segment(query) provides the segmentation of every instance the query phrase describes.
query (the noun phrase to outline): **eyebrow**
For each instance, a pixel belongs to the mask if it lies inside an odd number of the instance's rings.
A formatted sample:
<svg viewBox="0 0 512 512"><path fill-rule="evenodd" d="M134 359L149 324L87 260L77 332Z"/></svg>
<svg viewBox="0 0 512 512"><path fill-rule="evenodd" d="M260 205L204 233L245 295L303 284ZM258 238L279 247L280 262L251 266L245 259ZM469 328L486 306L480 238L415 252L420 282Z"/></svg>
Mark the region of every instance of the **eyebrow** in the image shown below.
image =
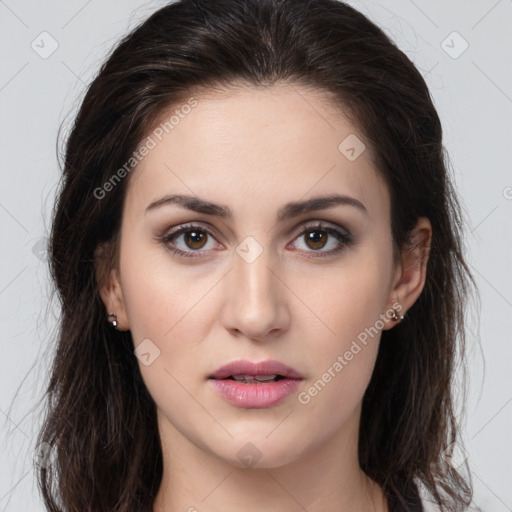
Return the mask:
<svg viewBox="0 0 512 512"><path fill-rule="evenodd" d="M284 205L278 212L276 218L276 222L280 222L310 212L330 208L341 205L353 206L368 215L368 212L364 204L357 199L350 196L337 194L333 194L328 196L317 197L302 201L290 202ZM151 203L146 209L146 213L166 205L177 205L186 209L200 213L227 219L231 219L233 216L229 207L225 205L213 203L198 197L179 194L167 195Z"/></svg>

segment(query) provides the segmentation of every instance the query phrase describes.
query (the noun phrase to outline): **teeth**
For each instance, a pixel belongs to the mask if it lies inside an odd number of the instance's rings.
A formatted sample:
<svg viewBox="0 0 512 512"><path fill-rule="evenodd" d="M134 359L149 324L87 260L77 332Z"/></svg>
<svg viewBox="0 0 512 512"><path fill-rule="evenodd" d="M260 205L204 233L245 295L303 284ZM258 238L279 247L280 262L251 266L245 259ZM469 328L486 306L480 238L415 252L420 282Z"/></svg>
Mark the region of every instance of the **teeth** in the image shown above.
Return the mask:
<svg viewBox="0 0 512 512"><path fill-rule="evenodd" d="M265 382L274 380L277 376L277 374L273 374L275 375L259 375L255 376L249 375L234 375L232 376L234 380L242 382L250 383L259 382Z"/></svg>

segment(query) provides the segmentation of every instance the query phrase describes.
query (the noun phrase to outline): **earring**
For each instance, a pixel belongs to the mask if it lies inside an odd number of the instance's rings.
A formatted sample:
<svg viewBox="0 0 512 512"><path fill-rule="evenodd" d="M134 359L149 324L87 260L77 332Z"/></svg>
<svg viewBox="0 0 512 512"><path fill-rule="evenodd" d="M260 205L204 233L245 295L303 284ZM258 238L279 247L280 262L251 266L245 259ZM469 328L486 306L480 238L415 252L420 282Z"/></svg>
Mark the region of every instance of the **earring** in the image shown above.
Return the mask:
<svg viewBox="0 0 512 512"><path fill-rule="evenodd" d="M117 325L118 325L117 321L117 317L116 314L112 313L109 313L107 317L108 318L113 317L113 319L111 323L114 328L117 329Z"/></svg>
<svg viewBox="0 0 512 512"><path fill-rule="evenodd" d="M404 315L398 316L396 311L393 307L393 312L391 316L391 319L395 321L402 321L404 319Z"/></svg>

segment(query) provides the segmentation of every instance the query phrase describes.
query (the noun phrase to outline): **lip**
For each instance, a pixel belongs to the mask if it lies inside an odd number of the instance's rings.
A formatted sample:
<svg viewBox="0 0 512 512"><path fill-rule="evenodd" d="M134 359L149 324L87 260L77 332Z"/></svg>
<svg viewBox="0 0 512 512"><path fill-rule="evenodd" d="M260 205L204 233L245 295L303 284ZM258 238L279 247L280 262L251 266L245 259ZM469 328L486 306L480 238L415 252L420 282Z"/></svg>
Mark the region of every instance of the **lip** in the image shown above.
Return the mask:
<svg viewBox="0 0 512 512"><path fill-rule="evenodd" d="M268 360L256 363L246 360L232 361L222 367L209 377L209 382L222 398L233 405L244 408L266 408L274 406L282 402L294 392L295 392L304 379L298 371L278 361ZM258 384L246 383L226 378L235 375L273 375L280 375L285 378L276 381L263 382Z"/></svg>
<svg viewBox="0 0 512 512"><path fill-rule="evenodd" d="M270 375L277 374L292 379L303 379L303 376L296 370L276 360L266 360L258 363L254 363L248 360L236 360L238 361L233 361L221 367L208 377L211 379L223 379L233 375L250 375L254 376L259 375Z"/></svg>

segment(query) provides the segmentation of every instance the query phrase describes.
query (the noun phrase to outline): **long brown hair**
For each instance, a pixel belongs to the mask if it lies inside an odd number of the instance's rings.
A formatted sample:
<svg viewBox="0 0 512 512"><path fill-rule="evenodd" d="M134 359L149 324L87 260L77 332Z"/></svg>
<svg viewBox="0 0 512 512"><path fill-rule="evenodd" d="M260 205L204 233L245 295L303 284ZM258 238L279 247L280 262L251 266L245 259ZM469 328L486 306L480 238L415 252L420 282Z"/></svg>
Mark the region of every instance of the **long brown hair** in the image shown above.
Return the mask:
<svg viewBox="0 0 512 512"><path fill-rule="evenodd" d="M467 476L450 464L451 450L459 438L453 382L458 360L463 361L466 326L463 312L474 280L463 257L463 212L450 179L448 159L443 146L441 124L424 79L406 55L377 26L355 9L337 0L181 0L159 10L119 42L86 92L65 147L62 182L54 212L49 249L51 275L56 285L62 309L57 347L53 356L50 381L45 394L45 418L37 441L54 447L53 464L38 467L38 482L47 509L56 512L87 510L135 512L150 511L162 477L162 456L157 426L155 405L141 378L130 333L116 331L107 323L99 289L106 269L117 266L122 208L130 171L104 194L98 191L123 167L166 109L186 101L193 91L206 91L236 84L261 87L283 82L305 86L329 93L365 136L375 155L376 167L385 179L391 195L391 227L396 258L420 215L430 219L433 233L424 289L401 323L382 335L375 371L363 399L358 457L362 469L384 489L390 501L408 510L419 485L430 493L442 511L459 511L470 505L472 493L469 467L463 464Z"/></svg>

